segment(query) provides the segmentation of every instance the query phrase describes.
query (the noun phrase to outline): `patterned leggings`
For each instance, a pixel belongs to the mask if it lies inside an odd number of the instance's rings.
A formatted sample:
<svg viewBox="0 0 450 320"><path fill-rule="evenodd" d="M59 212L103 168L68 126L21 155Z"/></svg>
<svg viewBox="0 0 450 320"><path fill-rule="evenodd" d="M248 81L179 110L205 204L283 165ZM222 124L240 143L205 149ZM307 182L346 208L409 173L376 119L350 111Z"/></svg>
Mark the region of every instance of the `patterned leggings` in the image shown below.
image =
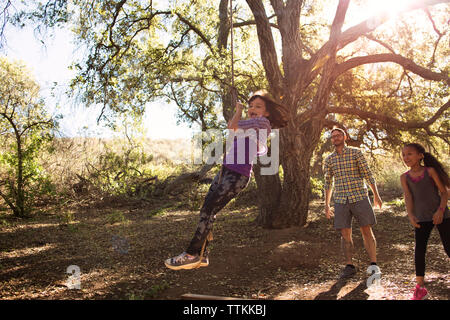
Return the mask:
<svg viewBox="0 0 450 320"><path fill-rule="evenodd" d="M213 224L216 218L216 213L220 210L243 190L245 189L249 182L250 178L240 174L225 167L222 167L222 177L219 185L220 171L215 177L205 198L204 203L200 211L200 220L192 240L186 252L192 255L199 254L207 236L212 229Z"/></svg>

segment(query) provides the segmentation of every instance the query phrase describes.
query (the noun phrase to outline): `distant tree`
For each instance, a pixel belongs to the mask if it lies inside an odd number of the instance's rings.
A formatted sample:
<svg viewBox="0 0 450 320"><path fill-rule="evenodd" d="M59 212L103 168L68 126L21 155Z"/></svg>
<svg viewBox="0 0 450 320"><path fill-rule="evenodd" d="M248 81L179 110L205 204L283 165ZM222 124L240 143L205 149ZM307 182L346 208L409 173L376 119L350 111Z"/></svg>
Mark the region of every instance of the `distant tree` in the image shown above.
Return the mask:
<svg viewBox="0 0 450 320"><path fill-rule="evenodd" d="M48 116L44 107L44 102L39 96L39 86L31 77L25 66L18 62L10 62L4 57L0 57L0 134L4 143L0 147L0 197L4 200L15 216L24 217L31 213L32 201L34 195L31 191L32 184L39 184L40 169L35 159L44 142L52 138L52 130L58 126L56 120Z"/></svg>

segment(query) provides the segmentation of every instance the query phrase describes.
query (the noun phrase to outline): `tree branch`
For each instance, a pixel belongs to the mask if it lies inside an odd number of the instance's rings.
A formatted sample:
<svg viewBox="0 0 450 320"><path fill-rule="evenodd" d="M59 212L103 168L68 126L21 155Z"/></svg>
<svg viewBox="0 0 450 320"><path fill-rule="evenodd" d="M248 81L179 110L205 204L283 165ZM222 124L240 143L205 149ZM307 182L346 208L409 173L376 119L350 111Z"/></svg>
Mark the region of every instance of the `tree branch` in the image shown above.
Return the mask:
<svg viewBox="0 0 450 320"><path fill-rule="evenodd" d="M313 100L313 107L311 111L316 115L323 114L329 101L332 84L334 80L333 75L333 71L335 67L337 47L341 35L341 31L349 4L349 0L340 0L336 10L336 13L331 28L329 41L330 45L326 60L324 61L324 65L319 85L318 90ZM311 65L318 63L316 55L310 61ZM305 113L306 119L310 117L310 112Z"/></svg>
<svg viewBox="0 0 450 320"><path fill-rule="evenodd" d="M410 71L420 76L425 79L429 80L438 81L444 81L448 84L450 84L450 79L448 75L444 73L437 73L418 65L413 61L400 55L396 54L378 54L361 57L356 57L348 60L340 64L338 64L333 73L334 78L336 78L343 73L353 68L366 64L388 62L392 62L401 65L405 69Z"/></svg>
<svg viewBox="0 0 450 320"><path fill-rule="evenodd" d="M371 17L368 19L348 29L342 33L339 41L338 48L340 49L353 42L362 36L374 30L388 19L387 10L379 15ZM418 0L413 3L411 3L401 12L406 12L442 3L446 3L450 2L450 0ZM329 39L316 53L314 59L318 61L325 57L330 51L332 47L332 44Z"/></svg>
<svg viewBox="0 0 450 320"><path fill-rule="evenodd" d="M256 22L257 32L260 47L261 57L266 74L267 79L271 88L278 94L282 92L283 82L283 77L278 64L278 60L271 28L268 17L267 17L263 3L259 0L246 0L252 12Z"/></svg>
<svg viewBox="0 0 450 320"><path fill-rule="evenodd" d="M351 115L355 115L365 120L375 120L388 125L393 126L397 128L408 129L414 129L421 128L426 129L436 121L445 111L449 109L450 105L450 100L443 104L439 109L430 119L421 122L417 121L405 122L382 114L371 112L365 111L360 109L343 107L328 107L327 110L330 113L346 114Z"/></svg>
<svg viewBox="0 0 450 320"><path fill-rule="evenodd" d="M270 0L271 4L277 17L277 22L281 36L282 48L282 61L283 65L285 82L290 83L292 92L298 91L304 77L301 74L301 69L304 62L302 53L303 47L299 31L300 27L300 17L302 4L303 0L287 0L285 5L282 0Z"/></svg>

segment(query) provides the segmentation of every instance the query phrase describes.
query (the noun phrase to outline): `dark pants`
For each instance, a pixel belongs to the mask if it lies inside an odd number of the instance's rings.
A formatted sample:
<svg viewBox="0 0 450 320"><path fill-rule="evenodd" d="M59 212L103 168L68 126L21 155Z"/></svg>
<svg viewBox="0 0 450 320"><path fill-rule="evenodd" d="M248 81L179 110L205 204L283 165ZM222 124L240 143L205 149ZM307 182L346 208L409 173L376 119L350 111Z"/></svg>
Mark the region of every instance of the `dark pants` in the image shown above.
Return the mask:
<svg viewBox="0 0 450 320"><path fill-rule="evenodd" d="M216 218L216 213L222 209L228 203L240 193L248 184L250 178L228 169L226 167L222 167L222 176L219 184L220 171L215 177L205 198L204 203L200 211L200 220L192 240L186 252L192 255L199 254L208 234L212 229L213 224Z"/></svg>
<svg viewBox="0 0 450 320"><path fill-rule="evenodd" d="M431 232L434 226L433 222L419 222L420 228L415 228L415 260L416 276L424 277L425 273L425 257L427 245ZM445 251L450 258L450 219L444 219L442 223L436 226L440 235L441 240Z"/></svg>

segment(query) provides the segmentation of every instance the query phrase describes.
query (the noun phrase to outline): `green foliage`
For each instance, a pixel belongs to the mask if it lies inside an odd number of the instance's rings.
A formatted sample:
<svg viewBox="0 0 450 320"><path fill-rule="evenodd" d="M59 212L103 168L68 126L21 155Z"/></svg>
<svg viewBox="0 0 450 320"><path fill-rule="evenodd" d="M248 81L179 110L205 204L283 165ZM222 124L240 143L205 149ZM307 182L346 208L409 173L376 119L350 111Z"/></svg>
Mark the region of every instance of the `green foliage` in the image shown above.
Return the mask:
<svg viewBox="0 0 450 320"><path fill-rule="evenodd" d="M125 216L122 211L116 210L114 210L111 214L107 215L106 220L107 218L108 223L112 224L117 223L123 223L127 221L126 217Z"/></svg>
<svg viewBox="0 0 450 320"><path fill-rule="evenodd" d="M312 198L321 198L323 197L324 183L321 179L312 177L310 179L310 187Z"/></svg>
<svg viewBox="0 0 450 320"><path fill-rule="evenodd" d="M347 114L335 114L336 120L348 127L352 138L359 145L371 150L381 149L395 151L406 142L415 141L437 148L444 142L448 144L449 114L447 107L431 126L407 126L406 123L419 124L433 118L436 113L448 100L448 81L432 81L424 78L407 69L393 63L377 64L366 63L343 74L333 85L332 105L356 110ZM449 37L447 17L450 11L448 6L430 6L425 10L419 10L408 12L386 22L366 37L362 37L340 52L338 59L340 63L354 56L384 54L390 51L410 59L421 67L426 67L431 72L449 75L449 66L446 62L449 52L448 45ZM360 110L373 114L369 116L361 116ZM438 32L442 33L437 41ZM395 120L389 122L386 118ZM383 116L381 120L376 117Z"/></svg>
<svg viewBox="0 0 450 320"><path fill-rule="evenodd" d="M152 155L146 154L141 148L124 146L122 152L116 152L105 145L106 149L103 153L98 156L98 162L96 166L90 166L88 169L90 173L88 177L89 181L100 190L108 194L115 195L140 196L145 196L144 191L140 189L141 182L145 182L146 178L151 177L151 171L144 167L153 160Z"/></svg>
<svg viewBox="0 0 450 320"><path fill-rule="evenodd" d="M53 131L57 126L57 122L46 114L43 101L39 97L39 88L36 82L30 77L29 72L23 65L17 62L10 62L5 58L0 57L0 131L5 137L0 156L0 195L15 215L23 217L30 215L36 198L54 191L48 176L36 160L39 153L53 138Z"/></svg>
<svg viewBox="0 0 450 320"><path fill-rule="evenodd" d="M405 202L404 198L397 198L395 199L390 201L385 204L391 206L397 211L404 211L406 208Z"/></svg>

